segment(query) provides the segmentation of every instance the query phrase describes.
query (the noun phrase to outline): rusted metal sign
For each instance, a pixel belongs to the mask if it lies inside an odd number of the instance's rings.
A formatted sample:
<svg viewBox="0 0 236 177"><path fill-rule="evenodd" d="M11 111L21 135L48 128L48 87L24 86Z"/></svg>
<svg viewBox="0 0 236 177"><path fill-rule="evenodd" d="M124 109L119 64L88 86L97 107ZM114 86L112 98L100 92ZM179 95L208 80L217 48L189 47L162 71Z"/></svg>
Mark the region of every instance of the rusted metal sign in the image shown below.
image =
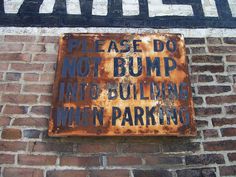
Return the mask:
<svg viewBox="0 0 236 177"><path fill-rule="evenodd" d="M53 91L53 97L52 106L49 124L49 135L52 136L120 136L156 136L163 135L186 136L194 136L196 132L191 88L189 78L187 62L185 56L185 46L183 36L178 34L98 34L65 34L60 39L60 43L57 67Z"/></svg>

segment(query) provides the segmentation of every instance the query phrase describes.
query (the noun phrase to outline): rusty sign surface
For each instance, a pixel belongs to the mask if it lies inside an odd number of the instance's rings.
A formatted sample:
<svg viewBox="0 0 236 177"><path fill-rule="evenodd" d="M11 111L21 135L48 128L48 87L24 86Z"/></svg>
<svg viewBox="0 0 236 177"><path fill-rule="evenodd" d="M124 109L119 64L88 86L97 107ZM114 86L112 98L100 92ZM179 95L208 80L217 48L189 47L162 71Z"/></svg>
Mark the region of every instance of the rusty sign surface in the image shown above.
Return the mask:
<svg viewBox="0 0 236 177"><path fill-rule="evenodd" d="M196 128L194 118L194 113L192 95L189 79L188 66L185 55L185 45L183 36L178 34L95 34L64 34L60 39L59 53L58 57L56 75L53 90L53 96L51 112L48 131L50 136L158 136L162 135L179 136L192 136L196 135Z"/></svg>

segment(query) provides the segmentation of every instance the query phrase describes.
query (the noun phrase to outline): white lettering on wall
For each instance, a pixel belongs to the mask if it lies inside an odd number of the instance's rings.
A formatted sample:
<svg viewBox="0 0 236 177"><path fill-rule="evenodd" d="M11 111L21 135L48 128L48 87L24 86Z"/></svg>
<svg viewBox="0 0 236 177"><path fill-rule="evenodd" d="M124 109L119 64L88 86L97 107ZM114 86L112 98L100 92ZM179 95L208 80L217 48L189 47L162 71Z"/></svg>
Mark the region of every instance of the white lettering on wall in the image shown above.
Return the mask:
<svg viewBox="0 0 236 177"><path fill-rule="evenodd" d="M231 11L233 17L236 17L236 0L228 0L228 1Z"/></svg>
<svg viewBox="0 0 236 177"><path fill-rule="evenodd" d="M192 7L191 5L169 5L163 4L162 0L148 0L149 11L149 15L150 17L161 16L193 16L193 12Z"/></svg>
<svg viewBox="0 0 236 177"><path fill-rule="evenodd" d="M92 13L92 15L106 16L108 11L108 0L93 0Z"/></svg>
<svg viewBox="0 0 236 177"><path fill-rule="evenodd" d="M55 0L44 0L40 7L39 12L40 13L52 13L53 12L53 8L55 3Z"/></svg>
<svg viewBox="0 0 236 177"><path fill-rule="evenodd" d="M122 0L123 15L126 16L139 15L139 0Z"/></svg>
<svg viewBox="0 0 236 177"><path fill-rule="evenodd" d="M215 0L201 0L202 5L204 13L205 16L210 17L218 17L217 6L216 8Z"/></svg>
<svg viewBox="0 0 236 177"><path fill-rule="evenodd" d="M18 11L24 0L4 0L4 5L5 13L11 13L16 14Z"/></svg>
<svg viewBox="0 0 236 177"><path fill-rule="evenodd" d="M66 0L67 12L69 14L77 14L77 15L81 14L80 1L81 0Z"/></svg>

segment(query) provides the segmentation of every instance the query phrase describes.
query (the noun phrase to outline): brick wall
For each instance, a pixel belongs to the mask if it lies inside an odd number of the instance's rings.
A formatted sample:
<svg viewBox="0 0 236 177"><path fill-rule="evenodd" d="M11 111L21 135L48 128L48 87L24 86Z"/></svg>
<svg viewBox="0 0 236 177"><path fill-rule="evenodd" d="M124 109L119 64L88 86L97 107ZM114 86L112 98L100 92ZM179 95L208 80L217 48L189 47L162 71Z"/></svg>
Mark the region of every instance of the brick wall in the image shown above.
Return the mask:
<svg viewBox="0 0 236 177"><path fill-rule="evenodd" d="M236 170L236 43L236 38L187 38L186 42L195 106L198 135L193 138L161 137L83 137L51 138L47 136L47 131L52 88L58 45L58 37L28 36L8 36L0 36L0 161L1 177L108 177L112 176L121 177L203 177L236 176Z"/></svg>

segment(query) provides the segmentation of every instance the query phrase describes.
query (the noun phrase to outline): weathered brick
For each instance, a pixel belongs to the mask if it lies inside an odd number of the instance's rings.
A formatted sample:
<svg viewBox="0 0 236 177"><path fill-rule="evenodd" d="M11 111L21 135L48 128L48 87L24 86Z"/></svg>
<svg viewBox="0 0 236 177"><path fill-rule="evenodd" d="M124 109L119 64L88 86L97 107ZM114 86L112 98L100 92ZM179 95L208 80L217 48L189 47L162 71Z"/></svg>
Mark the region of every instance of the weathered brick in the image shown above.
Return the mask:
<svg viewBox="0 0 236 177"><path fill-rule="evenodd" d="M207 127L208 125L208 121L204 120L196 120L197 127Z"/></svg>
<svg viewBox="0 0 236 177"><path fill-rule="evenodd" d="M41 95L40 98L39 102L42 103L51 103L52 99L52 96L48 95Z"/></svg>
<svg viewBox="0 0 236 177"><path fill-rule="evenodd" d="M28 107L26 106L18 106L10 105L6 105L3 111L4 114L26 114L28 111Z"/></svg>
<svg viewBox="0 0 236 177"><path fill-rule="evenodd" d="M227 67L227 71L230 72L236 72L236 65L230 65Z"/></svg>
<svg viewBox="0 0 236 177"><path fill-rule="evenodd" d="M47 171L46 176L47 177L84 177L88 176L89 172L84 170L49 170L51 171Z"/></svg>
<svg viewBox="0 0 236 177"><path fill-rule="evenodd" d="M206 52L206 51L205 47L191 47L192 54L205 54Z"/></svg>
<svg viewBox="0 0 236 177"><path fill-rule="evenodd" d="M145 154L144 159L146 163L144 164L149 165L153 165L160 164L158 165L166 164L170 165L171 163L171 165L178 164L182 164L183 162L182 157L171 156L167 156L153 155L146 155Z"/></svg>
<svg viewBox="0 0 236 177"><path fill-rule="evenodd" d="M59 41L59 37L57 36L40 36L37 42L48 43L58 43Z"/></svg>
<svg viewBox="0 0 236 177"><path fill-rule="evenodd" d="M216 169L214 168L203 168L199 169L189 169L179 170L175 171L177 172L177 176L180 177L216 177Z"/></svg>
<svg viewBox="0 0 236 177"><path fill-rule="evenodd" d="M19 93L21 89L21 84L13 83L7 83L5 86L5 91L8 92Z"/></svg>
<svg viewBox="0 0 236 177"><path fill-rule="evenodd" d="M56 69L56 65L57 67L56 63L47 63L46 65L45 63L45 68L43 69L49 73L51 72L54 73Z"/></svg>
<svg viewBox="0 0 236 177"><path fill-rule="evenodd" d="M229 86L199 86L198 89L199 94L217 94L231 91L231 87Z"/></svg>
<svg viewBox="0 0 236 177"><path fill-rule="evenodd" d="M221 154L203 154L201 155L190 155L185 157L186 165L199 164L203 165L216 164L223 164L225 163L224 156Z"/></svg>
<svg viewBox="0 0 236 177"><path fill-rule="evenodd" d="M33 61L50 62L56 62L57 58L57 55L55 54L38 54L34 56Z"/></svg>
<svg viewBox="0 0 236 177"><path fill-rule="evenodd" d="M224 166L220 167L220 175L223 176L234 176L236 173L236 165L232 166Z"/></svg>
<svg viewBox="0 0 236 177"><path fill-rule="evenodd" d="M236 118L213 118L212 121L213 126L217 126L230 125L236 124Z"/></svg>
<svg viewBox="0 0 236 177"><path fill-rule="evenodd" d="M79 152L82 153L98 153L107 152L105 153L112 152L116 152L116 144L99 144L83 143L85 144L81 144L77 145L79 146Z"/></svg>
<svg viewBox="0 0 236 177"><path fill-rule="evenodd" d="M236 62L236 55L228 55L230 56L226 56L226 61L229 62Z"/></svg>
<svg viewBox="0 0 236 177"><path fill-rule="evenodd" d="M44 118L16 118L13 123L14 126L27 126L42 127L47 127L48 123L48 119Z"/></svg>
<svg viewBox="0 0 236 177"><path fill-rule="evenodd" d="M33 64L25 63L27 64L23 63L13 63L12 65L11 63L11 68L12 70L21 71L42 71L43 69L43 64Z"/></svg>
<svg viewBox="0 0 236 177"><path fill-rule="evenodd" d="M45 45L43 44L27 44L26 43L25 48L24 50L27 52L45 52L46 50Z"/></svg>
<svg viewBox="0 0 236 177"><path fill-rule="evenodd" d="M58 143L60 142L42 142L36 141L38 142L30 142L29 145L29 151L32 152L47 152L54 151L59 153L60 152L73 152L73 143L65 142L61 143L63 142Z"/></svg>
<svg viewBox="0 0 236 177"><path fill-rule="evenodd" d="M34 42L36 38L35 36L31 36L27 35L28 36L22 35L6 35L4 41L7 42Z"/></svg>
<svg viewBox="0 0 236 177"><path fill-rule="evenodd" d="M144 143L142 144L121 144L121 146L122 152L127 153L151 153L160 152L160 148L159 145L155 144L152 144Z"/></svg>
<svg viewBox="0 0 236 177"><path fill-rule="evenodd" d="M209 75L199 75L198 78L198 82L212 82L213 81L213 77Z"/></svg>
<svg viewBox="0 0 236 177"><path fill-rule="evenodd" d="M18 164L25 165L35 166L36 165L43 165L41 166L48 165L55 165L57 157L57 156L41 155L27 155L22 154L18 155Z"/></svg>
<svg viewBox="0 0 236 177"><path fill-rule="evenodd" d="M54 80L54 76L55 74L54 73L48 74L50 73L44 74L46 73L42 74L41 73L40 81L48 81L53 82Z"/></svg>
<svg viewBox="0 0 236 177"><path fill-rule="evenodd" d="M222 128L221 131L222 136L236 136L236 128Z"/></svg>
<svg viewBox="0 0 236 177"><path fill-rule="evenodd" d="M193 97L194 104L200 105L204 102L203 101L202 97Z"/></svg>
<svg viewBox="0 0 236 177"><path fill-rule="evenodd" d="M204 130L203 133L205 138L209 138L218 137L218 131L214 129L207 129L209 130Z"/></svg>
<svg viewBox="0 0 236 177"><path fill-rule="evenodd" d="M230 106L225 106L225 109L227 114L231 114L236 115L236 105L232 105Z"/></svg>
<svg viewBox="0 0 236 177"><path fill-rule="evenodd" d="M84 167L98 166L100 165L99 158L99 156L81 157L72 156L68 156L64 155L66 156L62 156L60 160L60 165L63 166L86 166Z"/></svg>
<svg viewBox="0 0 236 177"><path fill-rule="evenodd" d="M115 174L116 177L129 177L129 171L127 170L119 169L121 170L117 169L113 169L115 170L97 170L91 171L90 176L91 177L109 177L112 175L110 174Z"/></svg>
<svg viewBox="0 0 236 177"><path fill-rule="evenodd" d="M221 38L209 37L207 39L207 43L210 44L222 44Z"/></svg>
<svg viewBox="0 0 236 177"><path fill-rule="evenodd" d="M193 73L196 73L201 72L199 73L210 71L208 72L215 73L219 73L224 72L224 66L220 65L208 65L198 66L195 65L191 66L191 68Z"/></svg>
<svg viewBox="0 0 236 177"><path fill-rule="evenodd" d="M26 84L28 85L24 85L23 90L25 92L29 92L44 93L51 93L52 89L52 85L47 85L31 84Z"/></svg>
<svg viewBox="0 0 236 177"><path fill-rule="evenodd" d="M39 130L32 129L28 129L23 131L23 136L27 138L39 138L41 131Z"/></svg>
<svg viewBox="0 0 236 177"><path fill-rule="evenodd" d="M0 154L0 164L13 164L14 162L15 156L11 154Z"/></svg>
<svg viewBox="0 0 236 177"><path fill-rule="evenodd" d="M222 110L220 109L222 108L195 108L195 112L196 116L200 116L205 117L212 115L220 114Z"/></svg>
<svg viewBox="0 0 236 177"><path fill-rule="evenodd" d="M153 170L135 170L133 171L134 177L172 177L172 173L170 171L163 169L157 169Z"/></svg>
<svg viewBox="0 0 236 177"><path fill-rule="evenodd" d="M229 153L227 154L228 156L229 161L236 161L236 153Z"/></svg>
<svg viewBox="0 0 236 177"><path fill-rule="evenodd" d="M30 54L16 53L1 53L0 56L0 61L30 61L31 57L31 56Z"/></svg>
<svg viewBox="0 0 236 177"><path fill-rule="evenodd" d="M23 80L26 81L38 81L39 79L39 74L33 73L25 73L23 77Z"/></svg>
<svg viewBox="0 0 236 177"><path fill-rule="evenodd" d="M142 161L140 157L130 156L111 156L107 157L107 162L109 166L126 166L141 165L142 163Z"/></svg>
<svg viewBox="0 0 236 177"><path fill-rule="evenodd" d="M229 76L217 75L215 76L218 83L228 83L226 82L231 83L232 82Z"/></svg>
<svg viewBox="0 0 236 177"><path fill-rule="evenodd" d="M8 126L10 124L11 118L7 116L0 116L0 126Z"/></svg>
<svg viewBox="0 0 236 177"><path fill-rule="evenodd" d="M4 71L8 70L8 68L9 64L7 63L1 63L0 66L0 71Z"/></svg>
<svg viewBox="0 0 236 177"><path fill-rule="evenodd" d="M185 44L189 45L194 44L205 44L205 39L203 38L185 38Z"/></svg>
<svg viewBox="0 0 236 177"><path fill-rule="evenodd" d="M0 49L1 53L3 51L11 52L12 51L16 52L17 51L21 51L23 48L23 44L17 43L3 43L1 44L0 45Z"/></svg>
<svg viewBox="0 0 236 177"><path fill-rule="evenodd" d="M50 111L50 108L52 107L48 106L32 106L31 110L31 114L32 113L40 115L49 115Z"/></svg>
<svg viewBox="0 0 236 177"><path fill-rule="evenodd" d="M222 56L205 55L201 56L203 55L196 55L198 56L194 55L196 56L192 56L192 62L195 63L222 63Z"/></svg>
<svg viewBox="0 0 236 177"><path fill-rule="evenodd" d="M16 176L17 173L17 177L43 177L43 170L30 168L22 168L10 167L6 167L8 168L4 168L3 175L5 177L11 177Z"/></svg>
<svg viewBox="0 0 236 177"><path fill-rule="evenodd" d="M7 74L6 72L6 80L9 81L19 81L21 77L21 73L8 72Z"/></svg>
<svg viewBox="0 0 236 177"><path fill-rule="evenodd" d="M2 133L1 138L4 139L20 139L22 134L21 131L21 130L13 128L4 128L2 131Z"/></svg>
<svg viewBox="0 0 236 177"><path fill-rule="evenodd" d="M208 49L210 53L218 53L216 54L221 53L235 53L236 51L236 47L234 46L208 46Z"/></svg>
<svg viewBox="0 0 236 177"><path fill-rule="evenodd" d="M27 144L26 142L14 141L0 141L0 147L1 151L11 151L15 152L20 151L24 150L22 151L26 150L26 146Z"/></svg>
<svg viewBox="0 0 236 177"><path fill-rule="evenodd" d="M217 105L227 103L234 103L236 99L236 95L229 95L225 96L218 96L210 97L206 97L206 103L209 104L215 104Z"/></svg>
<svg viewBox="0 0 236 177"><path fill-rule="evenodd" d="M230 140L226 140L224 141L220 141L204 142L203 144L205 152L206 151L214 151L229 150L236 150L236 141Z"/></svg>
<svg viewBox="0 0 236 177"><path fill-rule="evenodd" d="M229 44L236 44L236 38L234 37L226 37L224 38L223 39L224 43Z"/></svg>
<svg viewBox="0 0 236 177"><path fill-rule="evenodd" d="M37 102L38 96L36 95L25 95L21 94L23 95L11 94L5 94L3 95L2 96L2 101L8 103L23 104L32 104Z"/></svg>

